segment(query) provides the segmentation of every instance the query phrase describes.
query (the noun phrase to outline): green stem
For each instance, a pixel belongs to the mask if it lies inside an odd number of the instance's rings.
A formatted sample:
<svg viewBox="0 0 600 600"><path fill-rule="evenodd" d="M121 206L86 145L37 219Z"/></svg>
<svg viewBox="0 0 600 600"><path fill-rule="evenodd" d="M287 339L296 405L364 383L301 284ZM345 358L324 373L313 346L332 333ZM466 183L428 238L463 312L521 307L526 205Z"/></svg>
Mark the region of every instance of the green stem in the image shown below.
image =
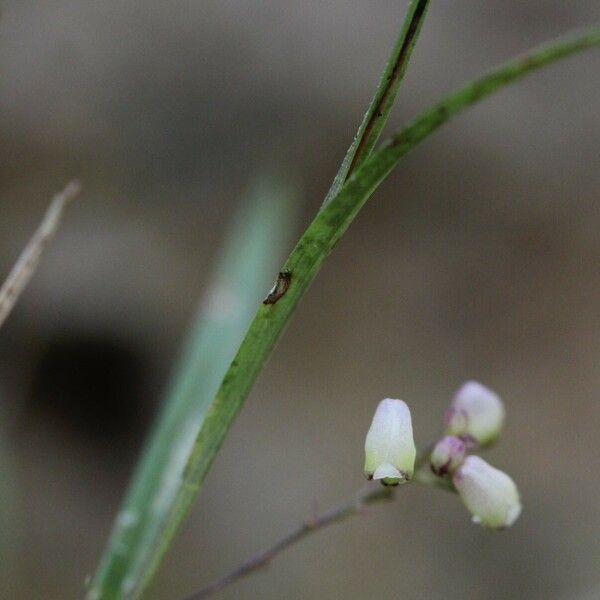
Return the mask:
<svg viewBox="0 0 600 600"><path fill-rule="evenodd" d="M240 329L235 319L226 327L215 328L209 319L202 318L192 335L187 354L177 375L161 416L146 448L112 531L108 547L88 595L89 600L136 596L142 572L147 568L148 551L159 537L172 508L173 494L181 478L181 472L208 407L239 342L232 349L230 340ZM327 198L334 197L348 177L370 154L386 122L424 20L429 0L411 0L404 22L374 97L333 183ZM248 268L248 261L238 260L236 269L226 266L223 272L236 274L231 285L237 286L238 296L250 297L258 282L253 270ZM278 280L278 284L269 297L270 301L278 299L279 289L285 288L288 282L284 273ZM161 511L158 515L151 507L160 498ZM131 522L132 514L136 520Z"/></svg>
<svg viewBox="0 0 600 600"><path fill-rule="evenodd" d="M387 121L400 85L403 79L427 12L429 0L414 0L410 3L405 20L383 73L376 91L354 139L345 156L340 168L324 201L324 205L328 204L337 194L350 176L370 155L378 140Z"/></svg>

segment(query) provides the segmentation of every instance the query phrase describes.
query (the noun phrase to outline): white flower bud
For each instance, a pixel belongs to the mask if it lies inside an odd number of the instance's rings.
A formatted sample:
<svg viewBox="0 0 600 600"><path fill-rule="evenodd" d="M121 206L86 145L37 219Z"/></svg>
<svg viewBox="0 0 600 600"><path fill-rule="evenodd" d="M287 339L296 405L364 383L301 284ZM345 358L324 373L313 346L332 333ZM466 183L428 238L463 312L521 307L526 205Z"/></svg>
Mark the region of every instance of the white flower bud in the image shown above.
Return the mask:
<svg viewBox="0 0 600 600"><path fill-rule="evenodd" d="M499 396L489 389L476 381L467 381L457 392L445 417L446 433L455 436L460 436L466 439L472 438L476 445L485 446L490 444L496 440L500 433L505 419L505 412L503 404Z"/></svg>
<svg viewBox="0 0 600 600"><path fill-rule="evenodd" d="M410 410L404 401L393 399L384 399L378 405L365 441L365 474L367 478L379 480L385 485L397 485L410 479L413 475L416 453L416 449L413 438L412 424Z"/></svg>
<svg viewBox="0 0 600 600"><path fill-rule="evenodd" d="M446 436L436 444L430 456L430 462L432 471L439 476L443 476L449 473L452 474L462 463L465 457L467 449L466 443L458 437L450 436Z"/></svg>
<svg viewBox="0 0 600 600"><path fill-rule="evenodd" d="M468 456L454 474L453 482L463 502L473 516L473 522L480 524L487 527L499 529L511 526L520 515L522 508L517 488L513 480L505 473L493 467L478 456Z"/></svg>

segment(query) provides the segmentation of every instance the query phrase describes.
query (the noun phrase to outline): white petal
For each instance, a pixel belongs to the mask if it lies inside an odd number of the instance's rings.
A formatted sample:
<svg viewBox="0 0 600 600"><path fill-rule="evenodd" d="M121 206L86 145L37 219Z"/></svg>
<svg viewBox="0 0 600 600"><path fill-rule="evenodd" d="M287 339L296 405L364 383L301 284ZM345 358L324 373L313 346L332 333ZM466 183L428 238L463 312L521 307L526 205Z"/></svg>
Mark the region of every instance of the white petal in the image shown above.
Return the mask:
<svg viewBox="0 0 600 600"><path fill-rule="evenodd" d="M388 463L385 463L378 466L373 475L373 480L388 479L392 479L400 481L404 478L403 474L395 467Z"/></svg>
<svg viewBox="0 0 600 600"><path fill-rule="evenodd" d="M513 480L505 473L493 467L478 456L468 456L461 467L454 473L453 482L463 502L473 516L473 521L485 526L495 528L503 528L512 525L520 515L521 505L518 490Z"/></svg>
<svg viewBox="0 0 600 600"><path fill-rule="evenodd" d="M411 477L413 473L416 454L416 449L414 444L411 417L409 408L402 400L384 399L378 405L365 441L365 474L371 478L396 478L400 477L402 481ZM395 471L394 475L375 477L375 473L391 472L390 467Z"/></svg>
<svg viewBox="0 0 600 600"><path fill-rule="evenodd" d="M449 435L470 435L475 438L480 445L485 445L494 441L500 433L505 419L505 409L500 397L490 389L475 381L467 381L456 393L446 417L446 430Z"/></svg>

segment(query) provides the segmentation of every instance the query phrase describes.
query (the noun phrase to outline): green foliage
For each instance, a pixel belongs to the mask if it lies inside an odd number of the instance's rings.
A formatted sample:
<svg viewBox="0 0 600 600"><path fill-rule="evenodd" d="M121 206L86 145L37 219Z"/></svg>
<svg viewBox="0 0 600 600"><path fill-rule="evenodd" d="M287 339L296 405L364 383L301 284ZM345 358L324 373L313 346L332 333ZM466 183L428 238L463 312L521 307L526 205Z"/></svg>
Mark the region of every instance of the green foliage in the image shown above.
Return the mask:
<svg viewBox="0 0 600 600"><path fill-rule="evenodd" d="M347 152L324 202L325 205L335 197L349 177L370 155L376 144L387 121L395 100L400 85L403 79L415 45L428 10L429 0L416 0L410 3L405 20L385 68L374 96L365 114L354 139Z"/></svg>
<svg viewBox="0 0 600 600"><path fill-rule="evenodd" d="M88 598L123 598L136 593L136 586L147 569L147 561L168 522L183 479L183 471L211 402L250 322L257 303L264 297L284 243L288 239L294 224L294 193L273 181L265 179L257 185L241 210L227 237L227 243L202 307L193 326L166 397L162 412L157 420L115 523L103 561L88 593Z"/></svg>
<svg viewBox="0 0 600 600"><path fill-rule="evenodd" d="M600 29L594 28L575 36L537 49L511 61L463 87L420 115L375 152L370 152L378 137L385 118L372 127L362 127L371 120L368 113L358 135L345 160L324 206L304 233L281 270L280 293L272 297L273 303L260 305L234 359L225 373L223 362L239 339L241 320L231 324L235 331L225 334L216 329L202 341L191 345L183 368L172 393L174 406L183 403L194 417L194 432L199 431L194 441L191 429L185 436L185 446L178 435L188 417L175 416L171 425L159 425L146 455L124 507L100 569L88 595L88 599L139 598L146 588L198 493L205 477L236 416L298 303L326 259L368 199L403 156L451 118L480 100L536 69L581 50L600 44ZM256 279L234 269L236 292L247 300L256 300ZM127 510L145 511L142 520L126 529L135 514ZM209 360L214 370L194 371L202 366L202 360ZM388 115L395 89L384 104L383 114ZM169 489L169 503L158 502L164 489ZM415 15L415 7L427 3L413 2L408 17L409 22ZM368 140L360 156L357 151L366 135ZM173 472L168 466L175 455L177 467ZM257 262L253 267L255 273L263 266ZM226 351L218 350L221 343L226 343ZM239 260L246 261L244 253L240 251ZM229 324L225 321L219 325L227 330ZM168 410L163 420L170 423ZM181 392L186 401L177 399ZM377 105L377 95L371 107ZM155 443L160 450L152 450Z"/></svg>

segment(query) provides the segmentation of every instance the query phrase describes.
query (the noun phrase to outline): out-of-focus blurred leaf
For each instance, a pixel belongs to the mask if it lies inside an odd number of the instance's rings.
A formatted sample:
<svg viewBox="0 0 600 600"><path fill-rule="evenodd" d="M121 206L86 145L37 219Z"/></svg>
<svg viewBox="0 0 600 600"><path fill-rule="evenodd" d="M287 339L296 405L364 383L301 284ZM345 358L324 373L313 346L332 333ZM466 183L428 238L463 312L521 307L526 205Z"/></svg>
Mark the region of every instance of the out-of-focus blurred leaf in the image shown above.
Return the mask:
<svg viewBox="0 0 600 600"><path fill-rule="evenodd" d="M162 412L157 420L113 528L107 549L95 579L88 592L88 598L125 598L132 594L147 568L147 561L162 538L164 529L172 515L173 503L185 481L184 469L205 416L260 301L265 295L282 252L285 241L289 239L295 220L294 191L271 179L261 181L241 210L227 237L225 247L206 297L191 331L165 400Z"/></svg>

